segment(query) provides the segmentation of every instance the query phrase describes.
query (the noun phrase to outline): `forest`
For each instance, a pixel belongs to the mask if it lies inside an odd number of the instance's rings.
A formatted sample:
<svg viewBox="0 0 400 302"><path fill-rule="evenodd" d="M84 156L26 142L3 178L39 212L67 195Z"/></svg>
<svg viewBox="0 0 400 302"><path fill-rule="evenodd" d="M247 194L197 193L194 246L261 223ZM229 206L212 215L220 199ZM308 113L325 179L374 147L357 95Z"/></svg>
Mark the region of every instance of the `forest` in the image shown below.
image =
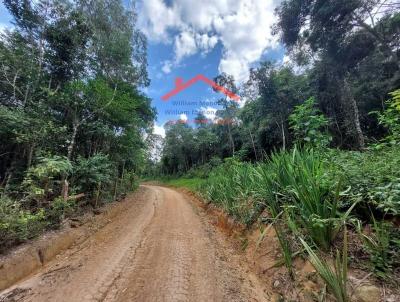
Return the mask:
<svg viewBox="0 0 400 302"><path fill-rule="evenodd" d="M224 73L215 76L214 82L241 96L240 102L219 95L219 107L213 120L200 113L193 127L183 120L165 123L166 137L152 133L157 112L142 88L148 86L146 37L138 28L136 6L126 7L122 1L102 0L46 1L4 0L4 5L12 16L14 28L0 32L0 254L49 230L60 228L64 219L122 198L137 187L141 180L152 180L189 187L206 203L220 208L237 222L248 228L258 225L274 229L281 248L282 262L290 279L296 278L292 262L298 254L307 256L323 280L330 295L338 301L350 301L347 285L348 268L365 270L377 283L398 291L400 283L400 3L372 0L282 0L275 12L278 20L272 29L287 51L288 64L265 60L249 70L250 78L239 84L231 75Z"/></svg>
<svg viewBox="0 0 400 302"><path fill-rule="evenodd" d="M136 27L136 12L132 9L126 9L121 1L41 1L37 2L8 0L3 3L14 19L15 28L1 33L0 42L0 186L1 190L0 217L1 250L34 237L49 228L57 227L65 217L86 207L114 200L137 186L138 175L142 170L146 161L145 134L150 133L156 112L150 101L139 89L148 84L146 53L146 38Z"/></svg>

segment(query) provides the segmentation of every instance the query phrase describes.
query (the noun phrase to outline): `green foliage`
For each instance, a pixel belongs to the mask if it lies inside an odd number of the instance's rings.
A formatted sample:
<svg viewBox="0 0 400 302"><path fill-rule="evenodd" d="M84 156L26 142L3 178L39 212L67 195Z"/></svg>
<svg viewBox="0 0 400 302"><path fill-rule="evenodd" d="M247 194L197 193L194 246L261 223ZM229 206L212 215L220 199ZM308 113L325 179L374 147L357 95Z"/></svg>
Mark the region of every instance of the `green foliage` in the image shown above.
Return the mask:
<svg viewBox="0 0 400 302"><path fill-rule="evenodd" d="M300 240L305 248L309 255L309 259L312 264L318 273L326 283L330 291L338 302L351 302L347 292L348 261L347 258L348 251L347 232L345 228L344 235L344 239L342 252L336 251L336 256L333 270L329 262L324 260L316 254L310 246L304 239L300 238Z"/></svg>
<svg viewBox="0 0 400 302"><path fill-rule="evenodd" d="M108 156L100 153L88 158L78 157L76 165L74 167L74 183L78 183L76 189L81 192L84 192L89 194L93 194L101 188L99 187L110 185L112 180L112 177L114 173L113 168Z"/></svg>
<svg viewBox="0 0 400 302"><path fill-rule="evenodd" d="M400 145L400 89L397 89L389 94L393 97L387 101L387 107L383 113L378 113L378 119L380 124L386 127L389 131L389 136L385 137L384 142L388 143L388 144L396 146Z"/></svg>
<svg viewBox="0 0 400 302"><path fill-rule="evenodd" d="M282 152L273 154L270 159L263 163L255 166L245 163L241 163L231 159L221 166L213 171L210 176L200 188L205 200L219 205L236 218L245 223L250 222L253 213L258 211L258 207L263 204L273 212L278 213L284 210L287 206L291 207L289 213L295 223L302 227L318 246L327 250L335 238L342 223L347 217L355 204L345 214L339 211L341 203L339 194L341 186L338 180L327 177L326 172L327 168L322 158L317 152L310 150L299 150L295 149L291 152Z"/></svg>
<svg viewBox="0 0 400 302"><path fill-rule="evenodd" d="M124 194L128 192L134 191L138 186L138 177L133 171L129 172L124 173L124 174L121 179L119 183L118 181L117 192L115 193L120 194L120 193Z"/></svg>
<svg viewBox="0 0 400 302"><path fill-rule="evenodd" d="M225 163L213 170L208 179L200 186L199 190L206 201L214 203L217 205L222 207L226 212L245 224L249 223L254 210L254 206L256 202L253 197L254 196L253 192L260 187L258 181L254 168L251 164L238 162L235 158L230 158L225 160Z"/></svg>
<svg viewBox="0 0 400 302"><path fill-rule="evenodd" d="M360 202L355 211L360 215L365 216L369 215L369 207L375 213L381 215L399 215L400 211L400 172L398 168L400 164L400 150L396 147L386 147L380 150L372 150L365 152L344 152L332 150L325 153L324 159L329 169L328 177L333 178L341 178L346 189L346 205L349 206L356 202Z"/></svg>
<svg viewBox="0 0 400 302"><path fill-rule="evenodd" d="M192 178L188 178L184 177L183 178L173 179L162 179L161 182L174 187L183 187L188 189L192 191L196 191L198 188L205 180L201 178L195 178L197 177Z"/></svg>
<svg viewBox="0 0 400 302"><path fill-rule="evenodd" d="M335 238L342 221L347 217L348 213L342 214L338 211L340 204L339 195L340 185L339 181L334 179L329 179L326 174L326 167L320 155L314 151L310 150L299 150L295 149L290 153L284 152L273 154L270 160L261 166L258 170L259 177L265 185L265 189L261 193L265 194L264 199L268 206L273 206L279 212L287 205L291 206L292 217L294 221L304 228L318 246L326 250L328 249Z"/></svg>
<svg viewBox="0 0 400 302"><path fill-rule="evenodd" d="M326 129L330 121L322 114L318 111L316 107L316 102L314 98L310 98L303 103L303 104L296 106L292 113L289 117L290 128L294 133L295 138L295 142L301 145L309 145L313 147L326 147L330 142L332 138L331 138Z"/></svg>
<svg viewBox="0 0 400 302"><path fill-rule="evenodd" d="M23 184L27 189L29 197L38 200L40 200L47 197L51 194L56 194L61 188L58 180L60 176L70 174L72 171L72 166L68 159L62 156L53 155L55 156L41 157L38 158L38 163L34 166L29 169L24 180Z"/></svg>
<svg viewBox="0 0 400 302"><path fill-rule="evenodd" d="M390 223L385 221L378 221L373 217L372 229L370 234L363 232L360 221L358 221L357 228L358 232L363 240L364 246L370 257L371 266L374 273L378 278L388 281L395 268L400 267L400 259L399 255L400 249L400 239L399 230Z"/></svg>
<svg viewBox="0 0 400 302"><path fill-rule="evenodd" d="M77 205L76 205L74 200L64 200L64 198L58 197L53 200L50 205L46 210L46 219L48 220L52 227L58 227L63 220L68 217L72 216L76 210Z"/></svg>
<svg viewBox="0 0 400 302"><path fill-rule="evenodd" d="M21 209L19 203L13 201L6 197L2 196L0 199L0 253L3 252L10 247L14 245L36 237L46 228L47 224L45 217L45 211L41 209L34 213Z"/></svg>
<svg viewBox="0 0 400 302"><path fill-rule="evenodd" d="M144 139L151 128L156 112L151 106L151 100L140 92L140 88L149 82L147 76L146 40L136 26L136 14L132 6L127 8L121 0L111 1L27 1L3 0L4 4L13 18L14 28L0 32L0 142L0 190L19 202L6 206L8 215L22 226L20 232L9 222L2 225L2 235L12 237L7 242L19 243L19 238L30 238L30 231L23 235L22 221L31 226L33 234L44 210L44 221L48 221L51 227L57 227L63 218L79 210L77 204L59 199L60 194L70 196L79 191L92 201L113 200L121 194L137 187L137 174L143 170L146 145Z"/></svg>

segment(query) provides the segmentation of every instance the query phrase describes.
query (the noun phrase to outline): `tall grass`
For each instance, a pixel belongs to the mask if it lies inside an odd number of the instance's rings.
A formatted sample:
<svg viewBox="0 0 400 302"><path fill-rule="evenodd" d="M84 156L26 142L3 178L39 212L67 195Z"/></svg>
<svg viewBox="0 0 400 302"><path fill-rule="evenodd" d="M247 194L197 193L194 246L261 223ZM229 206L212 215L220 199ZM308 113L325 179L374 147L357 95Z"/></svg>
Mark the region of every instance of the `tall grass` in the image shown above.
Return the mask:
<svg viewBox="0 0 400 302"><path fill-rule="evenodd" d="M343 220L349 213L341 214L338 210L340 199L340 182L327 177L325 164L320 155L312 150L301 150L295 149L291 152L278 152L274 154L266 161L257 165L253 165L246 163L240 163L233 161L226 163L212 173L207 181L201 186L200 190L208 201L213 202L223 208L230 214L242 222L249 221L252 213L256 211L261 202L272 212L278 213L282 211L285 206L291 206L294 221L300 225L320 248L327 250L336 236Z"/></svg>
<svg viewBox="0 0 400 302"><path fill-rule="evenodd" d="M340 211L341 205L341 181L328 175L329 171L326 161L319 153L312 150L300 150L296 148L289 152L278 152L271 155L269 159L262 163L255 165L233 161L226 163L214 171L200 189L205 199L223 208L227 212L243 222L248 221L252 213L256 212L261 203L268 210L282 250L284 263L293 279L292 260L293 253L289 238L306 238L312 241L315 246L322 250L328 251L348 216L356 203L355 203L344 213ZM346 290L347 270L347 239L345 234L345 243L342 253L337 253L334 271L330 268L329 264L320 259L305 240L301 239L302 244L310 256L310 260L338 301L349 301Z"/></svg>
<svg viewBox="0 0 400 302"><path fill-rule="evenodd" d="M250 221L254 207L258 202L255 198L255 192L259 186L253 165L246 163L241 163L231 159L212 172L208 180L207 180L201 185L199 189L204 199L217 205L223 208L226 212L234 217L241 222L246 224Z"/></svg>
<svg viewBox="0 0 400 302"><path fill-rule="evenodd" d="M266 184L266 201L270 206L281 207L285 205L289 205L293 206L295 219L308 233L317 245L324 249L328 249L337 234L342 218L338 212L340 185L340 181L333 181L326 177L326 168L320 155L312 150L299 150L295 149L290 153L281 152L272 155L270 160L264 164L259 172L260 179Z"/></svg>
<svg viewBox="0 0 400 302"><path fill-rule="evenodd" d="M347 256L348 252L347 232L345 227L344 233L344 237L343 248L342 252L336 251L335 263L334 264L334 269L332 269L330 264L317 255L313 250L307 243L306 241L301 238L300 239L302 243L309 255L309 259L312 264L318 273L322 278L325 282L329 290L334 296L338 302L350 302L350 300L347 292L348 260Z"/></svg>

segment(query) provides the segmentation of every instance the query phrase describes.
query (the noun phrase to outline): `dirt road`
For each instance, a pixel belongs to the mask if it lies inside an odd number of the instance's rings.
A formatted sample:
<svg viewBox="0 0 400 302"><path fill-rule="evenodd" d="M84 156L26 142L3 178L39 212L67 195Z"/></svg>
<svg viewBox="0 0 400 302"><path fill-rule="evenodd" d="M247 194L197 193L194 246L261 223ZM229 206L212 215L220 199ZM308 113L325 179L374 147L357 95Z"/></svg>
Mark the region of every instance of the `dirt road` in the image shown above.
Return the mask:
<svg viewBox="0 0 400 302"><path fill-rule="evenodd" d="M234 252L225 247L223 236L216 230L204 213L181 194L171 189L154 186L142 186L139 190L125 201L126 210L84 242L71 248L45 266L39 272L0 294L0 301L69 301L73 302L90 301L198 301L202 302L213 301L267 301L260 285L246 273L246 268L240 265Z"/></svg>

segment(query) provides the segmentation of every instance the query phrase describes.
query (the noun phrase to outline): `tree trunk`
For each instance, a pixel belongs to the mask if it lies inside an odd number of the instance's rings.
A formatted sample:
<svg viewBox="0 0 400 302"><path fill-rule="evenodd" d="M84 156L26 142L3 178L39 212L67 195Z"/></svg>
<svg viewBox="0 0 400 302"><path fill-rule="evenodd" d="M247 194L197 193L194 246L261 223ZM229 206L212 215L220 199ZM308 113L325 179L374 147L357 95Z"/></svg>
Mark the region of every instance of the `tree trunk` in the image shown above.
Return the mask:
<svg viewBox="0 0 400 302"><path fill-rule="evenodd" d="M363 133L361 128L358 107L355 99L351 90L350 86L346 77L344 77L342 83L342 87L340 87L341 91L341 99L343 106L345 110L346 121L346 125L348 132L352 138L354 143L354 147L359 150L363 149L365 147L365 143Z"/></svg>
<svg viewBox="0 0 400 302"><path fill-rule="evenodd" d="M75 145L77 132L79 127L79 123L75 120L73 123L73 131L69 145L67 149L67 156L68 160L71 160L73 152Z"/></svg>
<svg viewBox="0 0 400 302"><path fill-rule="evenodd" d="M27 167L29 169L31 167L32 161L34 150L34 146L33 144L29 146L28 149Z"/></svg>
<svg viewBox="0 0 400 302"><path fill-rule="evenodd" d="M231 144L232 152L232 156L234 156L235 150L234 142L233 139L230 126L230 122L229 120L227 124L228 128L228 133Z"/></svg>
<svg viewBox="0 0 400 302"><path fill-rule="evenodd" d="M258 158L255 145L252 133L250 127L249 130L248 128L249 132L253 148L255 156L256 161L258 161Z"/></svg>
<svg viewBox="0 0 400 302"><path fill-rule="evenodd" d="M70 142L67 149L67 158L70 162L71 160L75 145L77 132L79 128L79 122L75 119L74 118L73 125L73 131L72 133ZM67 180L67 177L64 175L62 179L62 184L63 184L61 192L61 196L62 195L64 200L68 200L69 190L69 184Z"/></svg>
<svg viewBox="0 0 400 302"><path fill-rule="evenodd" d="M282 139L282 148L284 152L286 149L286 138L284 124L284 122L281 116L281 123L280 127L281 125Z"/></svg>

